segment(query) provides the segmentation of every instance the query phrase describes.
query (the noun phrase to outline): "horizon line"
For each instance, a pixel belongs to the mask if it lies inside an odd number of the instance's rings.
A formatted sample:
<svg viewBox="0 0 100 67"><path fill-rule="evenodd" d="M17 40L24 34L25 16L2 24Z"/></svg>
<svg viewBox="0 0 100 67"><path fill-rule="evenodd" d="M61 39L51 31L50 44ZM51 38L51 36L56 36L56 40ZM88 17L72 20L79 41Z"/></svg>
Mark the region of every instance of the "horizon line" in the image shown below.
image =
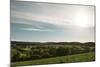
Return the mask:
<svg viewBox="0 0 100 67"><path fill-rule="evenodd" d="M94 41L16 41L17 42L38 42L42 43L51 42L59 43L60 42L78 42L82 43L91 42L96 42ZM15 40L14 39L13 43L15 41ZM12 40L10 41L12 42Z"/></svg>

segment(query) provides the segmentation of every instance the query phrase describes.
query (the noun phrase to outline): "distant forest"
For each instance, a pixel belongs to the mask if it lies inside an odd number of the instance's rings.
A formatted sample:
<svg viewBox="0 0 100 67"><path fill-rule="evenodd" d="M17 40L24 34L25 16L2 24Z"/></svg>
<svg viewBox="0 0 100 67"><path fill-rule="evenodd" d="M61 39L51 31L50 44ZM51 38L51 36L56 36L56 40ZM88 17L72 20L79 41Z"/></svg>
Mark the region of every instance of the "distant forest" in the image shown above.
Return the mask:
<svg viewBox="0 0 100 67"><path fill-rule="evenodd" d="M16 41L11 41L11 46L15 45L20 46L26 46L24 45L28 46L27 45L31 46L38 45L36 46L41 45L74 45L87 46L95 46L95 42L83 42L85 43L77 42L28 42Z"/></svg>

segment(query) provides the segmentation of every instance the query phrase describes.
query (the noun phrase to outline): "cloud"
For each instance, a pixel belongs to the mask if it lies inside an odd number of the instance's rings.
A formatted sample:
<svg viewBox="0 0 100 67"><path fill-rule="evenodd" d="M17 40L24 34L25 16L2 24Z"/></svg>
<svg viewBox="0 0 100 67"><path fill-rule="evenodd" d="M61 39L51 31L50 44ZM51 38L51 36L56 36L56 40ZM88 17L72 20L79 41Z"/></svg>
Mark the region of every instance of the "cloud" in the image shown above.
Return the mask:
<svg viewBox="0 0 100 67"><path fill-rule="evenodd" d="M94 7L86 6L69 5L65 5L51 4L41 3L27 2L15 2L15 3L11 5L11 18L19 18L23 20L34 21L40 21L44 23L54 24L55 25L67 27L65 26L74 26L78 24L78 25L83 23L87 23L90 25L88 26L93 26L94 24ZM25 24L31 24L35 22L28 23L30 22L25 23L27 22L19 22ZM83 20L85 21L81 21L81 17L83 18L87 18ZM78 15L79 13L79 17ZM17 23L19 23L18 21Z"/></svg>
<svg viewBox="0 0 100 67"><path fill-rule="evenodd" d="M78 27L82 27L83 25L83 28L88 27L94 27L94 7L92 6L85 6L69 5L60 5L56 4L42 3L26 2L18 2L18 1L13 4L12 2L11 13L11 23L15 23L34 26L36 27L37 25L37 28L46 28L44 27L46 23L47 24L50 26L55 26L63 28L65 28L65 29L69 27L74 28Z"/></svg>
<svg viewBox="0 0 100 67"><path fill-rule="evenodd" d="M32 31L43 32L53 32L53 30L44 29L40 29L30 28L21 28L21 30Z"/></svg>
<svg viewBox="0 0 100 67"><path fill-rule="evenodd" d="M75 5L65 5L44 3L27 2L21 2L17 1L12 3L11 4L11 22L12 26L11 27L12 39L20 40L24 40L39 41L67 41L65 40L72 41L76 40L79 41L90 41L94 40L94 29L90 29L89 26L91 26L93 28L92 26L94 26L94 7L89 6L85 6L79 5L81 6ZM85 28L87 27L82 28L79 26L83 26L83 23L87 23L86 25L89 27ZM43 35L40 34L42 33ZM28 35L29 33L29 36L26 35ZM24 36L23 34L24 32ZM34 36L33 34L34 32ZM28 34L27 33L28 31ZM43 38L44 37L46 38Z"/></svg>
<svg viewBox="0 0 100 67"><path fill-rule="evenodd" d="M55 16L55 17L54 16L48 16L48 15L41 15L42 14L38 15L38 14L32 14L32 13L28 13L28 12L21 12L21 11L19 12L18 11L15 11L13 13L12 16L11 16L12 18L18 18L23 20L28 20L28 21L40 21L44 23L54 24L54 25L63 25L64 26L64 25L71 25L70 21L66 20L64 17L61 17L61 16ZM14 22L14 23L22 23L22 24L28 24L28 25L31 25L32 24L32 22L30 23L30 22L28 22L26 23L26 22ZM13 23L13 22L12 23Z"/></svg>

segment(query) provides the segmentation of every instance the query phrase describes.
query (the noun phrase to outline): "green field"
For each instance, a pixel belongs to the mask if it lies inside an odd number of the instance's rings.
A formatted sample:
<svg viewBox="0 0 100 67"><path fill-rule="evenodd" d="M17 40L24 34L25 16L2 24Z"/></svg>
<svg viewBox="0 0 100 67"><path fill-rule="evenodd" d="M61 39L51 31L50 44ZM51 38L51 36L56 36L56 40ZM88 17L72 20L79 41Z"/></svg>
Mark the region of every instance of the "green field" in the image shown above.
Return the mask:
<svg viewBox="0 0 100 67"><path fill-rule="evenodd" d="M40 65L47 64L53 64L62 63L66 63L79 62L84 62L95 61L95 53L93 52L89 53L86 53L73 55L65 56L58 57L50 58L42 59L29 61L18 62L12 63L12 66L23 66L34 65L38 65L42 64Z"/></svg>

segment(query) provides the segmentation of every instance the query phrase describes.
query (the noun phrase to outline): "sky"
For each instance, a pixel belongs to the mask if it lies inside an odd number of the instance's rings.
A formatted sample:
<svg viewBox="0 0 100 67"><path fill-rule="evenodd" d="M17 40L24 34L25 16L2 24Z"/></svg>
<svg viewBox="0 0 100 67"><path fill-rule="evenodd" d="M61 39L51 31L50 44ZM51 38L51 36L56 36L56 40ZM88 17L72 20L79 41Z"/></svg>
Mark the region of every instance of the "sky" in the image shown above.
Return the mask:
<svg viewBox="0 0 100 67"><path fill-rule="evenodd" d="M95 6L85 5L78 5L64 4L46 3L41 2L23 1L17 1L11 0L11 40L14 41L22 41L39 42L92 42L90 41L94 42L95 26L95 17L94 19L95 13Z"/></svg>

